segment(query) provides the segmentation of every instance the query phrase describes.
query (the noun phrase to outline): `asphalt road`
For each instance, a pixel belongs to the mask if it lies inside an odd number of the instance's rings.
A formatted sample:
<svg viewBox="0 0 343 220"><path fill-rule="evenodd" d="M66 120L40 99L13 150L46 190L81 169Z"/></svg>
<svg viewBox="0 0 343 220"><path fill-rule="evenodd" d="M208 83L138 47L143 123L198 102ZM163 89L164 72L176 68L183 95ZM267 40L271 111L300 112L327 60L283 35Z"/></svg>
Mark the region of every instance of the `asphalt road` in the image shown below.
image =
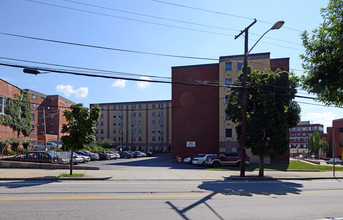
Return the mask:
<svg viewBox="0 0 343 220"><path fill-rule="evenodd" d="M315 181L67 181L61 182L33 181L0 182L0 213L1 219L324 219L328 217L343 217L343 182L336 180L319 180Z"/></svg>

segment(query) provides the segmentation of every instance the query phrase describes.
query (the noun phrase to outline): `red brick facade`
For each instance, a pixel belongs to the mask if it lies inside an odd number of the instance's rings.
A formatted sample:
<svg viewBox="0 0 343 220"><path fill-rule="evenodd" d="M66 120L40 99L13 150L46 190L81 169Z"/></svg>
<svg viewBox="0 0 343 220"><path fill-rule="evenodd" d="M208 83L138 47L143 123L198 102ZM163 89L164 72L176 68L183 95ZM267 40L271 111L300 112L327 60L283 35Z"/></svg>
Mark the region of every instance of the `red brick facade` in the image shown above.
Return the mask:
<svg viewBox="0 0 343 220"><path fill-rule="evenodd" d="M182 85L173 83L172 90L172 158L176 158L179 154L182 158L200 153L218 153L219 139L219 106L218 102L219 96L219 87ZM197 80L217 82L219 79L219 63L215 64L201 65L181 67L172 67L172 76L173 82L197 82ZM186 147L187 143L195 143L195 147Z"/></svg>
<svg viewBox="0 0 343 220"><path fill-rule="evenodd" d="M336 119L338 120L333 120L332 125L332 127L328 128L327 129L327 134L329 146L329 156L342 159L343 143L343 119Z"/></svg>

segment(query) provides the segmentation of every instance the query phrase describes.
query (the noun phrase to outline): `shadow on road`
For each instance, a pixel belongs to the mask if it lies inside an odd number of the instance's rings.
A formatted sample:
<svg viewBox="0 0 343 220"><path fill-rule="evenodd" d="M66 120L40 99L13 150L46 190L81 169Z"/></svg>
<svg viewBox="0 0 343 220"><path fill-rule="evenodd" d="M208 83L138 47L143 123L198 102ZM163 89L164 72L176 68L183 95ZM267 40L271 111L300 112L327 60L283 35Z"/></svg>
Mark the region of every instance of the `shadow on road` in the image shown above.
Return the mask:
<svg viewBox="0 0 343 220"><path fill-rule="evenodd" d="M210 191L211 193L199 200L182 209L179 209L169 201L165 202L174 209L182 218L187 220L186 212L200 205L204 205L220 220L224 219L215 209L210 206L207 201L213 199L211 198L217 195L232 196L246 196L251 197L255 195L262 195L266 196L277 195L299 194L303 185L298 183L278 181L277 180L273 181L215 181L207 181L198 186L198 188L203 190Z"/></svg>
<svg viewBox="0 0 343 220"><path fill-rule="evenodd" d="M44 178L40 179L42 180L25 180L13 182L14 181L8 182L0 182L0 187L11 188L16 188L29 187L42 185L49 184L54 182L58 182L58 180L44 180ZM56 178L54 177L50 177L46 176L48 177L44 177L48 179L51 178Z"/></svg>

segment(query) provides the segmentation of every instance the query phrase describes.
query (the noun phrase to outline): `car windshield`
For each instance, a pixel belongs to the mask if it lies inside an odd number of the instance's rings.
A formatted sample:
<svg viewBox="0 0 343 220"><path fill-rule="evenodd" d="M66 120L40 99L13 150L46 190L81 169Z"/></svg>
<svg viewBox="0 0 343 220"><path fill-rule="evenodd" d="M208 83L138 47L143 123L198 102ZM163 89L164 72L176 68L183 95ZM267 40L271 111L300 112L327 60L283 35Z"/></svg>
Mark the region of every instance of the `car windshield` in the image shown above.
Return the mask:
<svg viewBox="0 0 343 220"><path fill-rule="evenodd" d="M195 155L194 158L205 157L207 155L205 154L197 154L199 155Z"/></svg>

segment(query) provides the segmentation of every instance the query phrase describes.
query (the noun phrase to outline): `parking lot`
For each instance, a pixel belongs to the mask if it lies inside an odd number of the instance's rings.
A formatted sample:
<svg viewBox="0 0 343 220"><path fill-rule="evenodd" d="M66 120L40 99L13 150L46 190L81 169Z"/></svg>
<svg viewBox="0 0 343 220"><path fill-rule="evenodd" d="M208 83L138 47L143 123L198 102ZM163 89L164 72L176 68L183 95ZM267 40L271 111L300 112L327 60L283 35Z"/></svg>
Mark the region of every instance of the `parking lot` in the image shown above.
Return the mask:
<svg viewBox="0 0 343 220"><path fill-rule="evenodd" d="M153 168L168 169L203 169L199 166L195 166L190 164L178 163L172 160L171 155L158 155L156 156L148 157L134 158L128 159L120 158L113 160L105 160L91 161L84 164L84 165L89 166L96 166L100 168L100 170L131 170L136 168L139 169Z"/></svg>

